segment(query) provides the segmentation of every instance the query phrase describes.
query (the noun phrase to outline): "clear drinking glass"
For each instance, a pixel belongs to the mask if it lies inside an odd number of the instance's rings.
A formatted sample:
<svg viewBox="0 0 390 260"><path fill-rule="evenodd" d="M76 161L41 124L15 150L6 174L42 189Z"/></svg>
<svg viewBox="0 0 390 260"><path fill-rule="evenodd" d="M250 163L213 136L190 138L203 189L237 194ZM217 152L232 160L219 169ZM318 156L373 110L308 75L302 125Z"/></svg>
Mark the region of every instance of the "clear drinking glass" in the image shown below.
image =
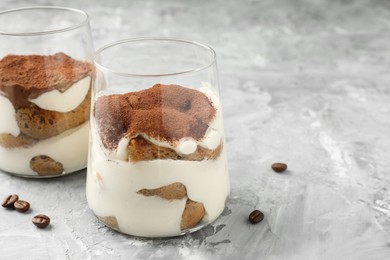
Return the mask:
<svg viewBox="0 0 390 260"><path fill-rule="evenodd" d="M216 54L211 48L195 42L173 39L142 38L120 41L102 48L95 55L95 65L96 77L93 87L91 122L91 137L87 179L87 198L90 207L98 218L106 225L123 233L147 237L166 237L184 234L198 230L216 219L223 212L230 188L226 157L222 115L217 77Z"/></svg>
<svg viewBox="0 0 390 260"><path fill-rule="evenodd" d="M75 9L59 7L30 7L18 9L8 10L0 12L0 170L24 177L50 177L64 175L86 167L88 155L88 144L91 84L93 73L92 57L94 56L88 17L86 13Z"/></svg>

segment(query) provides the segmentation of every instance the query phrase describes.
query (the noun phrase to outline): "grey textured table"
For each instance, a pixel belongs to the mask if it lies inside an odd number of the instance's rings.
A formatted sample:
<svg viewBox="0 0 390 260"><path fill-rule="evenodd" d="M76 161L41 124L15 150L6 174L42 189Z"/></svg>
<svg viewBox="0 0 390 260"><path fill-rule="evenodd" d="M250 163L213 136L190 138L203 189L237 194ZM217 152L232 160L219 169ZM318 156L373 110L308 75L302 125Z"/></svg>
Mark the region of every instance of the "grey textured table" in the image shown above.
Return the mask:
<svg viewBox="0 0 390 260"><path fill-rule="evenodd" d="M49 0L23 1L1 0L0 9L32 5L63 5L83 9L90 14L94 40L97 48L112 41L128 37L159 36L184 38L199 41L213 46L218 54L231 182L231 199L224 213L215 223L200 231L186 236L169 239L144 239L123 235L110 230L98 222L87 206L85 195L85 171L65 177L47 180L31 180L0 174L0 198L14 192L32 203L32 209L27 215L0 209L0 259L344 259L390 259L390 16L390 1L353 0L347 1L280 1L276 0L248 1L219 0L215 1L81 1ZM38 230L30 222L31 217L40 211L52 217L51 229ZM257 225L250 225L246 217L256 207L266 212L265 220ZM269 167L275 161L287 162L290 170L284 174L276 174Z"/></svg>

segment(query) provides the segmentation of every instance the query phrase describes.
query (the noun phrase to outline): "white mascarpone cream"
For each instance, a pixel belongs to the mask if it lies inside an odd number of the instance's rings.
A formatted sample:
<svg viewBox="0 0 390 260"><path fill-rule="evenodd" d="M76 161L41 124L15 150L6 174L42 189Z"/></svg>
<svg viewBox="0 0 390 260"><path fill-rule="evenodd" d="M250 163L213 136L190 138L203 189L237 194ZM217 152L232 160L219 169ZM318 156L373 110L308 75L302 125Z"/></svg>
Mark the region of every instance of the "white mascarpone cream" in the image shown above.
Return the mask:
<svg viewBox="0 0 390 260"><path fill-rule="evenodd" d="M5 97L1 95L0 96L0 134L11 134L15 136L17 136L20 134L20 130L17 123L15 116L15 110L11 102Z"/></svg>
<svg viewBox="0 0 390 260"><path fill-rule="evenodd" d="M205 160L200 162L176 160L156 160L133 163L120 160L108 160L102 148L96 140L97 136L96 130L92 130L93 140L91 150L91 157L88 168L87 185L87 197L89 205L96 215L101 217L114 216L117 220L120 232L139 236L156 237L174 236L181 234L180 226L181 218L185 205L186 198L179 200L166 200L156 196L147 197L136 193L142 189L152 189L179 182L186 186L188 197L195 201L203 203L207 214L203 219L203 223L209 223L215 220L223 211L230 187L225 151L215 160Z"/></svg>
<svg viewBox="0 0 390 260"><path fill-rule="evenodd" d="M46 110L61 112L63 113L71 111L78 107L83 101L88 93L90 86L91 81L91 77L87 76L80 80L75 83L64 92L62 93L56 89L50 91L42 94L34 99L29 99L29 101L35 104L39 107Z"/></svg>
<svg viewBox="0 0 390 260"><path fill-rule="evenodd" d="M182 138L176 148L177 149L179 153L187 155L191 154L195 152L197 148L197 144L195 140L191 138Z"/></svg>
<svg viewBox="0 0 390 260"><path fill-rule="evenodd" d="M90 158L88 168L86 195L89 205L96 215L100 217L115 217L121 232L133 235L151 237L163 237L181 235L180 225L181 219L187 197L180 200L168 200L155 196L147 197L136 192L142 189L153 189L179 182L186 186L188 199L203 203L206 213L201 224L206 224L215 220L223 211L230 189L230 185L226 159L225 147L218 158L214 160L191 161L181 160L159 160L143 161L135 163L125 161L127 157L126 150L129 140L125 139L120 140L116 153L108 153L101 143L94 120L92 120L91 135L92 141L90 149ZM217 110L216 117L203 140L198 142L189 137L183 139L175 149L179 149L182 153L189 154L193 152L197 145L202 145L211 149L217 147L223 139L223 132L222 115L218 106L214 103Z"/></svg>

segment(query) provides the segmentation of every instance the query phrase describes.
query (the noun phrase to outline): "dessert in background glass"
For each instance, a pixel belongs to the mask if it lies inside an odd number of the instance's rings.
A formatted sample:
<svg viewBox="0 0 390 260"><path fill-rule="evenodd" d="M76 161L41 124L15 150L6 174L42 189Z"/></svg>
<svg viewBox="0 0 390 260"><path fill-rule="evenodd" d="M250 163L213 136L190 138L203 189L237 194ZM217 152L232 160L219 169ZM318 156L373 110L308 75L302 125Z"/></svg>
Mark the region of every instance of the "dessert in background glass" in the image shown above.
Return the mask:
<svg viewBox="0 0 390 260"><path fill-rule="evenodd" d="M87 199L90 207L98 218L107 226L126 234L147 237L167 237L181 235L198 230L216 219L223 212L230 189L230 184L227 166L222 115L219 93L215 52L210 47L194 42L174 39L140 38L120 41L102 48L95 55L95 65L96 77L93 87L91 122L91 137L87 179Z"/></svg>
<svg viewBox="0 0 390 260"><path fill-rule="evenodd" d="M29 8L13 9L0 12L0 170L24 177L35 177L40 178L60 176L79 170L86 167L88 155L88 144L91 86L93 71L92 59L93 49L88 17L86 13L74 9L59 7L27 7Z"/></svg>

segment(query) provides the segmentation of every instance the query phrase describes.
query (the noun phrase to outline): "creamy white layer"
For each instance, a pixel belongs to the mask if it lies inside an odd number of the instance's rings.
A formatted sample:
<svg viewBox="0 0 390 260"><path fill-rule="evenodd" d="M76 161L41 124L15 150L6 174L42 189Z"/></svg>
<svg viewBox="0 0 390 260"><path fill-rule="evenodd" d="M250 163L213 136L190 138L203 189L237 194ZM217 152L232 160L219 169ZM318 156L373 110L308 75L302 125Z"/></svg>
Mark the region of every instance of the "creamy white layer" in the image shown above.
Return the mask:
<svg viewBox="0 0 390 260"><path fill-rule="evenodd" d="M215 160L192 161L176 160L161 160L143 161L135 163L124 161L127 157L126 149L128 144L128 139L122 139L119 144L116 153L109 153L104 149L97 132L94 119L92 121L90 157L88 168L87 185L87 199L90 207L96 215L101 217L112 216L116 217L121 232L133 235L151 237L162 237L175 236L181 234L180 225L181 219L187 197L181 200L166 200L156 196L147 197L136 192L142 189L154 189L177 182L181 182L186 186L188 197L192 200L203 203L206 211L206 216L202 219L205 224L213 221L221 214L230 191L230 184L224 147L220 156ZM215 120L206 135L212 138L205 138L197 144L216 148L223 139L223 131L222 114L217 101L216 104L217 112ZM184 141L184 152L190 152L194 150L194 145L190 143L192 138L188 137Z"/></svg>
<svg viewBox="0 0 390 260"><path fill-rule="evenodd" d="M5 171L23 175L37 175L37 173L31 170L29 162L30 163L31 158L38 155L46 155L63 164L65 172L72 172L84 168L87 162L88 148L88 144L89 140L88 136L89 132L89 122L87 122L82 125L64 132L59 135L46 139L38 141L36 144L27 148L5 148L0 146L0 168Z"/></svg>
<svg viewBox="0 0 390 260"><path fill-rule="evenodd" d="M0 96L0 134L11 134L15 136L17 136L20 134L20 130L17 123L15 115L15 110L11 102L5 97L1 95Z"/></svg>
<svg viewBox="0 0 390 260"><path fill-rule="evenodd" d="M176 236L181 233L180 227L181 217L184 210L186 199L178 200L166 200L157 196L147 197L136 192L142 189L153 189L177 182L181 182L186 186L188 197L192 200L203 203L207 214L203 220L206 224L213 221L223 212L230 187L225 151L215 160L205 160L200 162L173 160L157 160L132 163L119 160L108 160L98 142L96 133L93 133L87 181L87 199L90 207L98 217L112 216L116 217L121 232L137 236L158 237Z"/></svg>
<svg viewBox="0 0 390 260"><path fill-rule="evenodd" d="M56 89L50 91L42 94L34 99L30 99L29 101L35 104L42 109L60 112L64 112L63 113L71 111L78 107L83 101L88 93L90 86L91 81L91 77L87 76L80 80L75 83L64 92L62 93Z"/></svg>

